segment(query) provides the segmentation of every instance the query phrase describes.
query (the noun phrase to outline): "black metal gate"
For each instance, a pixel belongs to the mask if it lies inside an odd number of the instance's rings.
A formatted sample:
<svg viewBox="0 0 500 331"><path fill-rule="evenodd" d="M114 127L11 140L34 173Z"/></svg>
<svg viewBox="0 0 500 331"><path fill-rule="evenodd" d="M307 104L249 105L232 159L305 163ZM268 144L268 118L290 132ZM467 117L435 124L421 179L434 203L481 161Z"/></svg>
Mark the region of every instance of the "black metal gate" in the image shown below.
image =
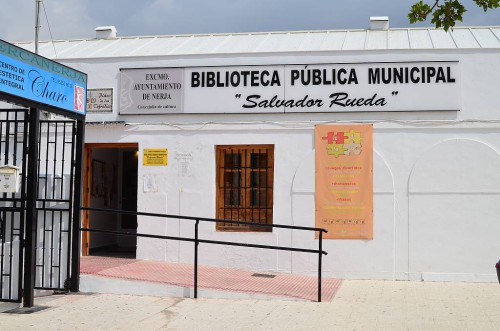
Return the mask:
<svg viewBox="0 0 500 331"><path fill-rule="evenodd" d="M71 235L74 187L75 158L76 146L76 121L72 120L64 121L40 121L38 145L38 163L37 212L36 253L35 289L69 291Z"/></svg>
<svg viewBox="0 0 500 331"><path fill-rule="evenodd" d="M77 120L59 120L29 121L29 110L0 110L0 166L7 165L18 167L20 171L20 184L18 193L0 193L0 301L22 302L23 277L34 278L34 289L68 291L70 286L72 239L74 235L72 229L75 212L75 185L80 185L79 180L75 180L75 172L81 169L77 164ZM24 250L33 250L29 245L31 232L35 238L34 254L27 254L35 259L33 272L31 272ZM36 142L30 146L30 124L35 123ZM34 221L30 224L29 211L32 200L36 200L35 205ZM36 199L30 199L29 187L36 184ZM36 160L29 160L30 151L36 150ZM30 183L29 174L36 174L34 183ZM39 113L35 109L33 113L38 119ZM31 165L36 169L30 169Z"/></svg>
<svg viewBox="0 0 500 331"><path fill-rule="evenodd" d="M22 279L23 248L25 216L25 197L27 159L26 159L28 124L27 110L2 110L0 113L0 165L12 165L20 168L20 189L18 193L4 193L0 194L0 234L1 238L0 247L0 301L13 301L17 302L21 301Z"/></svg>

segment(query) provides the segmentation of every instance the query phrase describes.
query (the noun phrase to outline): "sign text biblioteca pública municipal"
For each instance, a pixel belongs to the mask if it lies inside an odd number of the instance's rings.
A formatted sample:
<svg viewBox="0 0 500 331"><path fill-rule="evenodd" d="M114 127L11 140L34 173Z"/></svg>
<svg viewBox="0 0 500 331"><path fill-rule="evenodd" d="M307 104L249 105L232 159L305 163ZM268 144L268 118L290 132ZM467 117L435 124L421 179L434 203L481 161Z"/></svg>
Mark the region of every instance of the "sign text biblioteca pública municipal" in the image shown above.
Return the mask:
<svg viewBox="0 0 500 331"><path fill-rule="evenodd" d="M192 71L191 76L191 88L207 88L241 87L254 87L281 86L282 84L278 70L255 70L211 71ZM368 68L368 85L393 84L406 84L455 83L455 78L452 77L450 66L425 66L421 67L416 66L412 67L382 67ZM302 69L294 69L290 70L289 82L292 87L298 85L307 86L348 85L359 84L356 68L310 69L306 66ZM310 99L307 95L300 99L279 99L275 96L268 100L258 101L262 97L256 93L247 96L242 108L251 108L260 107L265 108L284 107L322 107L324 104L322 99ZM367 98L349 98L349 94L344 92L330 93L330 107L335 105L343 107L352 106L384 106L386 102L385 98L377 97L376 93Z"/></svg>

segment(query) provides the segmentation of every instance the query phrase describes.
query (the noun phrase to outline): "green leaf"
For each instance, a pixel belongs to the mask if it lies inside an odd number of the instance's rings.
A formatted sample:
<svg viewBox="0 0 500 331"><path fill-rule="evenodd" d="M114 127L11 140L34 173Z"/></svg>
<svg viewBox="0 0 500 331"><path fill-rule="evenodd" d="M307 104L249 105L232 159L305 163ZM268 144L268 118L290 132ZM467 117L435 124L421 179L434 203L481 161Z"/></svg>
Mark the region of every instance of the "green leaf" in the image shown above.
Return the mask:
<svg viewBox="0 0 500 331"><path fill-rule="evenodd" d="M478 6L483 8L484 12L485 12L489 9L494 9L499 7L500 5L500 0L473 0Z"/></svg>
<svg viewBox="0 0 500 331"><path fill-rule="evenodd" d="M423 22L426 20L428 15L432 10L430 6L422 1L417 2L419 3L414 4L411 8L409 13L408 16L410 23Z"/></svg>
<svg viewBox="0 0 500 331"><path fill-rule="evenodd" d="M450 27L454 27L457 20L458 21L463 21L463 15L466 11L465 7L457 0L446 0L443 4L439 6L434 10L433 15L431 22L435 24L436 28L440 28L442 26L445 31L448 31Z"/></svg>
<svg viewBox="0 0 500 331"><path fill-rule="evenodd" d="M423 22L427 20L428 15L432 14L431 23L435 24L436 28L442 28L446 31L454 27L457 21L463 22L463 15L466 11L465 7L462 4L463 0L433 0L434 4L431 6L425 3L421 0L411 6L409 14L407 15L411 24L418 22ZM489 10L499 8L500 6L500 0L473 0L476 5L482 8L485 12Z"/></svg>

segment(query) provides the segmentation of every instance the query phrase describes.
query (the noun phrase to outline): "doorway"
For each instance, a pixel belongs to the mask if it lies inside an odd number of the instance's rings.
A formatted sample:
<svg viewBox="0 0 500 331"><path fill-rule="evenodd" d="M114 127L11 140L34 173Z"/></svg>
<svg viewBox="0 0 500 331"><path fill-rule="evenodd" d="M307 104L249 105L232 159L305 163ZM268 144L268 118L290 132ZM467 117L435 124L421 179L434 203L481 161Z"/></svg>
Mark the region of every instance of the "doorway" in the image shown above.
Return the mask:
<svg viewBox="0 0 500 331"><path fill-rule="evenodd" d="M138 144L134 143L126 144L85 144L84 192L84 206L89 207L133 211L137 211L138 148ZM136 252L137 238L133 236L122 236L111 234L88 232L84 232L82 240L82 255L118 257L127 258L135 258ZM133 215L121 215L113 213L91 212L86 211L83 216L83 227L88 227L96 229L116 231L124 231L133 233L137 232L137 217Z"/></svg>

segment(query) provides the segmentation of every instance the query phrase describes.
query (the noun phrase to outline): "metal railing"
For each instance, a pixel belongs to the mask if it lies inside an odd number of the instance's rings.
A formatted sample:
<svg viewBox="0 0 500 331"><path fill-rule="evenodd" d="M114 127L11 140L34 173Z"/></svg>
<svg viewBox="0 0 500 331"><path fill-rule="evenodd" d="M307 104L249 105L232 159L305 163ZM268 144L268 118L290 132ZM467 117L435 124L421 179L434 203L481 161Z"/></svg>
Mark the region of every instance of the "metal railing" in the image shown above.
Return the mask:
<svg viewBox="0 0 500 331"><path fill-rule="evenodd" d="M81 210L86 211L101 212L142 216L187 220L195 221L195 229L194 238L179 237L134 233L123 231L104 230L88 228L80 228L81 231L140 237L190 242L194 242L194 298L198 298L198 247L200 243L222 245L247 247L287 251L311 253L318 254L318 302L321 302L322 284L322 256L328 254L322 247L323 234L328 232L326 229L309 227L273 224L263 224L248 222L207 218L176 215L128 211L112 209L81 207ZM247 243L201 239L199 237L199 225L200 221L213 223L222 222L235 224L277 228L296 230L319 232L318 243L319 246L317 250L313 249L300 248L281 246L267 245Z"/></svg>

